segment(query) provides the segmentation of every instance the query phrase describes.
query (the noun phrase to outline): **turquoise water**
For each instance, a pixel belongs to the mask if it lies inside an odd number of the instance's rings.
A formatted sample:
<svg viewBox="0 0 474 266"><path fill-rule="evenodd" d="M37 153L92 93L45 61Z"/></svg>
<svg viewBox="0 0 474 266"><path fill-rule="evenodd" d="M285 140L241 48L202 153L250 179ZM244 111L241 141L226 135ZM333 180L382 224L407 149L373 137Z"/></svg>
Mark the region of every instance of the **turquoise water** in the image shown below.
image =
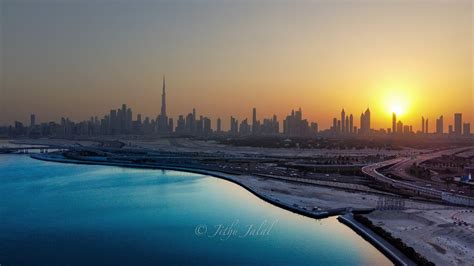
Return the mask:
<svg viewBox="0 0 474 266"><path fill-rule="evenodd" d="M377 265L392 264L379 251L334 218L315 220L283 210L261 200L239 186L217 178L174 171L145 170L103 166L91 166L53 163L34 160L25 155L0 155L0 262L1 266L12 265L122 265L192 264L233 265L240 264L263 265Z"/></svg>

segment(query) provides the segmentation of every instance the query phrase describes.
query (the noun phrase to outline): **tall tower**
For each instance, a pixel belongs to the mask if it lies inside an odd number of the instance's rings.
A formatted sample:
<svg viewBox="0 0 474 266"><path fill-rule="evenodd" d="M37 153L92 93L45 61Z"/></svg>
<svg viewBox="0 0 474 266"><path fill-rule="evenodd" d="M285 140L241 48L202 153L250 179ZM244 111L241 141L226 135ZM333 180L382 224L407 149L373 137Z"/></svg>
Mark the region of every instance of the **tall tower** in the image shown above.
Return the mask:
<svg viewBox="0 0 474 266"><path fill-rule="evenodd" d="M349 125L350 129L349 127L349 131L351 134L356 132L354 132L353 118L353 115L351 114L350 113L349 121Z"/></svg>
<svg viewBox="0 0 474 266"><path fill-rule="evenodd" d="M396 125L397 123L396 118L396 114L394 111L392 114L392 133L395 134L396 132Z"/></svg>
<svg viewBox="0 0 474 266"><path fill-rule="evenodd" d="M365 125L364 123L364 128L363 132L367 134L369 134L371 130L371 115L370 110L368 107L364 113L364 119Z"/></svg>
<svg viewBox="0 0 474 266"><path fill-rule="evenodd" d="M444 129L443 120L443 115L441 115L436 121L436 130L437 134L443 134L443 127Z"/></svg>
<svg viewBox="0 0 474 266"><path fill-rule="evenodd" d="M347 115L345 118L345 131L344 133L348 134L349 132L349 118Z"/></svg>
<svg viewBox="0 0 474 266"><path fill-rule="evenodd" d="M454 133L457 135L461 135L462 127L462 114L460 113L455 113L454 116Z"/></svg>
<svg viewBox="0 0 474 266"><path fill-rule="evenodd" d="M252 119L252 134L256 134L258 130L257 127L257 116L256 109L254 106L253 110Z"/></svg>
<svg viewBox="0 0 474 266"><path fill-rule="evenodd" d="M421 121L422 127L422 131L420 132L425 133L425 120L423 116L422 117L422 123Z"/></svg>
<svg viewBox="0 0 474 266"><path fill-rule="evenodd" d="M165 82L165 77L163 74L163 78L162 93L162 98L161 115L162 117L166 117L167 116L166 113L166 99Z"/></svg>
<svg viewBox="0 0 474 266"><path fill-rule="evenodd" d="M30 126L31 128L35 127L36 123L36 118L35 114L31 114L30 117Z"/></svg>
<svg viewBox="0 0 474 266"><path fill-rule="evenodd" d="M344 109L342 109L341 114L341 133L345 133L345 126L346 122L345 121L346 117Z"/></svg>

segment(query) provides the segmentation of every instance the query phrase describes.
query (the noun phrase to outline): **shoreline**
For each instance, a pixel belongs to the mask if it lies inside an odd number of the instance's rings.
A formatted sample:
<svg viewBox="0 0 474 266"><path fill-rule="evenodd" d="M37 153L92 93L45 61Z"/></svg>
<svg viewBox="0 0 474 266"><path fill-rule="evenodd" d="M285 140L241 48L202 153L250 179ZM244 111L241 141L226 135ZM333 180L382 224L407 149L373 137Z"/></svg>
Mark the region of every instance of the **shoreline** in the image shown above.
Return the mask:
<svg viewBox="0 0 474 266"><path fill-rule="evenodd" d="M285 204L274 198L268 197L256 191L236 178L236 174L208 170L204 169L163 165L151 165L127 163L98 161L84 161L62 158L55 158L51 156L45 156L45 154L31 154L30 157L34 159L52 162L91 165L97 165L145 169L164 170L179 171L211 176L226 180L243 188L260 199L270 204L283 209L309 218L318 219L322 219L334 216L339 216L338 221L347 226L357 234L367 241L383 254L396 265L416 265L415 263L390 243L382 238L378 235L370 229L360 224L355 226L348 222L346 216L354 214L366 214L371 212L375 209L365 209L343 208L332 209L324 211L312 212L293 206ZM376 241L373 239L379 239Z"/></svg>
<svg viewBox="0 0 474 266"><path fill-rule="evenodd" d="M179 171L192 173L211 176L228 181L240 186L254 195L268 203L292 212L315 219L321 219L346 213L350 208L340 208L323 211L319 211L318 213L314 213L287 205L280 202L276 199L269 198L257 192L232 176L236 175L228 173L196 168L183 167L179 167L167 165L150 165L126 163L112 162L90 161L84 161L69 159L65 159L42 156L41 154L30 154L29 156L34 159L45 161L61 163L66 163L90 165L97 165L121 167L132 168L145 169L162 170ZM367 213L373 210L371 209L357 209L352 211L356 213Z"/></svg>

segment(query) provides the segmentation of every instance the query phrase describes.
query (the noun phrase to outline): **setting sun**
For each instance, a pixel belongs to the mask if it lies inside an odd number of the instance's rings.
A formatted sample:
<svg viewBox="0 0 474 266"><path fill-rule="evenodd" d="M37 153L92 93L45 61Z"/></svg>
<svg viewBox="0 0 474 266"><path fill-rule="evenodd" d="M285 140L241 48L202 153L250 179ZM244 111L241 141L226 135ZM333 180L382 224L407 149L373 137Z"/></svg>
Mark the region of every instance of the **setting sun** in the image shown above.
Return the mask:
<svg viewBox="0 0 474 266"><path fill-rule="evenodd" d="M402 105L395 104L397 105L390 106L392 107L390 108L392 113L395 113L397 115L402 115L404 113L404 109L400 106Z"/></svg>
<svg viewBox="0 0 474 266"><path fill-rule="evenodd" d="M396 113L397 117L403 115L407 113L410 105L411 99L410 101L411 98L407 90L396 88L398 89L390 89L386 91L382 97L382 103L383 101L384 108L388 114Z"/></svg>

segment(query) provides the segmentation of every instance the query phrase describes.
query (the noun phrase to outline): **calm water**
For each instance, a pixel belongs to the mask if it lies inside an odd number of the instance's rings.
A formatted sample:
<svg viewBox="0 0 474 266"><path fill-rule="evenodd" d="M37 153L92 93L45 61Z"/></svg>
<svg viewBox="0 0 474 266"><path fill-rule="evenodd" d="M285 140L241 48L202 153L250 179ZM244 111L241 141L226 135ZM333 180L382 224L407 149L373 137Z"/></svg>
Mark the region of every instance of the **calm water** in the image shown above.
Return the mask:
<svg viewBox="0 0 474 266"><path fill-rule="evenodd" d="M264 202L237 185L212 177L172 171L140 170L115 167L62 164L38 161L23 155L0 155L0 265L78 265L197 264L232 265L236 264L293 265L378 265L391 264L384 256L364 240L334 218L318 221L283 210Z"/></svg>

